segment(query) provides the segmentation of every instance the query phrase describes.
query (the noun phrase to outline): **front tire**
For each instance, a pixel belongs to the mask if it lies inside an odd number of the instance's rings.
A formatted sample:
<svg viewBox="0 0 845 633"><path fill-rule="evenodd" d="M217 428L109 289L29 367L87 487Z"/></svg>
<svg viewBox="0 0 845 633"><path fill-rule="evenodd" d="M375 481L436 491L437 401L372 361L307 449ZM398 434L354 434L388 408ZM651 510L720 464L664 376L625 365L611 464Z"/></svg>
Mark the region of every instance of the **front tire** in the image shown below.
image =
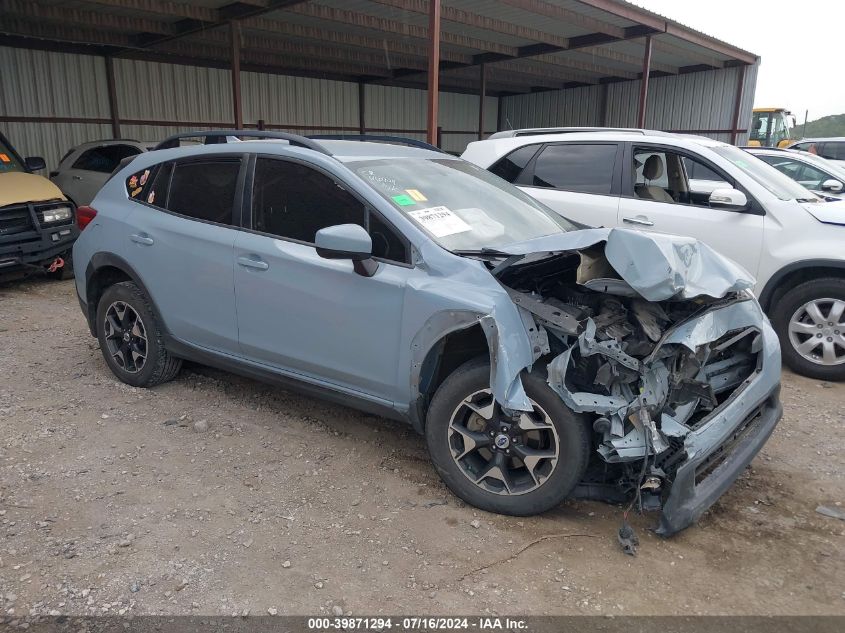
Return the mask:
<svg viewBox="0 0 845 633"><path fill-rule="evenodd" d="M482 510L516 516L526 516L541 513L556 506L571 493L582 478L588 462L590 448L588 431L584 419L568 409L539 372L523 373L522 380L526 393L534 407L533 413L522 413L516 421L506 417L490 391L490 366L487 359L475 359L456 369L437 390L427 413L426 438L431 459L442 480L453 493L468 503Z"/></svg>
<svg viewBox="0 0 845 633"><path fill-rule="evenodd" d="M98 340L106 363L118 379L127 384L137 387L151 387L169 381L179 373L182 361L172 356L165 348L161 328L156 319L149 301L143 292L133 282L121 282L107 288L99 301L96 318Z"/></svg>
<svg viewBox="0 0 845 633"><path fill-rule="evenodd" d="M823 278L805 282L786 292L777 302L772 310L772 321L781 343L783 362L796 373L817 379L835 381L845 380L845 279Z"/></svg>

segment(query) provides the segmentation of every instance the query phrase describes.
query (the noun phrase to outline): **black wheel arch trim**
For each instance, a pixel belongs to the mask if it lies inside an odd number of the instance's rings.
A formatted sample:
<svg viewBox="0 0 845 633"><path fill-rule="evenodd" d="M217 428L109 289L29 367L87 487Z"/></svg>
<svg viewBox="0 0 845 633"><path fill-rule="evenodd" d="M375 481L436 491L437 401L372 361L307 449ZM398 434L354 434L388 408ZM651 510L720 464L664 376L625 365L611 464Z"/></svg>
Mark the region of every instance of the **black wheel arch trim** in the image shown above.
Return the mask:
<svg viewBox="0 0 845 633"><path fill-rule="evenodd" d="M770 303L776 291L785 277L792 273L805 269L812 268L833 268L842 270L845 277L845 260L813 259L811 260L804 260L790 264L778 270L775 274L771 276L758 297L759 302L766 312L771 309Z"/></svg>
<svg viewBox="0 0 845 633"><path fill-rule="evenodd" d="M85 271L86 289L86 297L80 297L80 301L84 301L85 309L85 314L92 336L96 337L96 318L97 304L90 296L91 283L96 274L104 268L115 268L127 275L141 290L146 296L151 305L157 322L165 334L169 332L162 316L150 293L138 274L128 262L121 257L112 253L104 252L97 252L91 257Z"/></svg>

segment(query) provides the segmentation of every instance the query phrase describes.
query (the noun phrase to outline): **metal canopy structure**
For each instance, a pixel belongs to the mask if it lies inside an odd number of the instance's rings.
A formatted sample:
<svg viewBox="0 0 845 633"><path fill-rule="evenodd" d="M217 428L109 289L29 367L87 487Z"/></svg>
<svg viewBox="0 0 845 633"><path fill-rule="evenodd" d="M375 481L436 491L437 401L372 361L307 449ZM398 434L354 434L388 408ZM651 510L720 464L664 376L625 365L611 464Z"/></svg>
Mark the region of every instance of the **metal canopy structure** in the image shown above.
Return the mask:
<svg viewBox="0 0 845 633"><path fill-rule="evenodd" d="M362 85L381 85L428 89L428 142L436 142L438 90L500 97L645 79L642 83L639 120L643 120L648 100L648 79L757 64L758 56L622 0L234 0L0 0L0 46L98 55L106 58L110 74L116 59L127 59L232 69L233 124L241 128L240 72L244 71L350 81ZM483 134L483 103L481 99L479 132Z"/></svg>

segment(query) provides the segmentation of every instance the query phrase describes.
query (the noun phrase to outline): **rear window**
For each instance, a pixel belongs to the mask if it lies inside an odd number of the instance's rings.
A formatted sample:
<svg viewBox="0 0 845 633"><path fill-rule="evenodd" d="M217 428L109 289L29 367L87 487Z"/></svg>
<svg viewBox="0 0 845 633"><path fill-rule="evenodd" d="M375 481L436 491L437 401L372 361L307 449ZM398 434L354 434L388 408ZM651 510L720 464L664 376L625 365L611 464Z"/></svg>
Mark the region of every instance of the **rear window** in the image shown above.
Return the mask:
<svg viewBox="0 0 845 633"><path fill-rule="evenodd" d="M151 167L134 173L124 180L127 193L131 198L140 200L143 199L141 195L150 178L152 171L155 168Z"/></svg>
<svg viewBox="0 0 845 633"><path fill-rule="evenodd" d="M612 184L617 147L613 144L559 144L546 147L535 162L531 185L539 187L549 187L567 191L602 194L611 194Z"/></svg>
<svg viewBox="0 0 845 633"><path fill-rule="evenodd" d="M515 182L527 165L535 155L540 145L536 144L524 146L515 150L495 163L494 165L489 168L489 171L511 183Z"/></svg>

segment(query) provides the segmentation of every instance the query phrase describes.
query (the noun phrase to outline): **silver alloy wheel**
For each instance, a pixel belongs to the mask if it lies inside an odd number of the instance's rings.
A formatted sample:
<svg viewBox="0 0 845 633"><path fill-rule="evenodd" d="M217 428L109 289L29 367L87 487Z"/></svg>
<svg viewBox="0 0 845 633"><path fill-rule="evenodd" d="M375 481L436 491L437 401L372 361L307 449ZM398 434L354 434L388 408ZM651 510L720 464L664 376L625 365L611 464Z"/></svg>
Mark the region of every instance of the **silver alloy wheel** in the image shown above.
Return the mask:
<svg viewBox="0 0 845 633"><path fill-rule="evenodd" d="M816 364L831 366L845 363L845 323L842 318L845 311L845 299L821 298L807 302L792 315L788 325L789 339L794 349L805 359Z"/></svg>
<svg viewBox="0 0 845 633"><path fill-rule="evenodd" d="M104 336L109 353L118 365L128 373L137 373L143 368L147 357L147 337L144 323L136 311L128 304L122 301L116 301L107 308L104 324Z"/></svg>
<svg viewBox="0 0 845 633"><path fill-rule="evenodd" d="M521 412L517 421L505 416L488 388L467 396L453 412L450 420L448 441L451 455L462 473L471 481L486 491L503 495L516 495L528 493L540 487L551 475L557 465L560 448L558 434L547 413L532 399L533 413Z"/></svg>

